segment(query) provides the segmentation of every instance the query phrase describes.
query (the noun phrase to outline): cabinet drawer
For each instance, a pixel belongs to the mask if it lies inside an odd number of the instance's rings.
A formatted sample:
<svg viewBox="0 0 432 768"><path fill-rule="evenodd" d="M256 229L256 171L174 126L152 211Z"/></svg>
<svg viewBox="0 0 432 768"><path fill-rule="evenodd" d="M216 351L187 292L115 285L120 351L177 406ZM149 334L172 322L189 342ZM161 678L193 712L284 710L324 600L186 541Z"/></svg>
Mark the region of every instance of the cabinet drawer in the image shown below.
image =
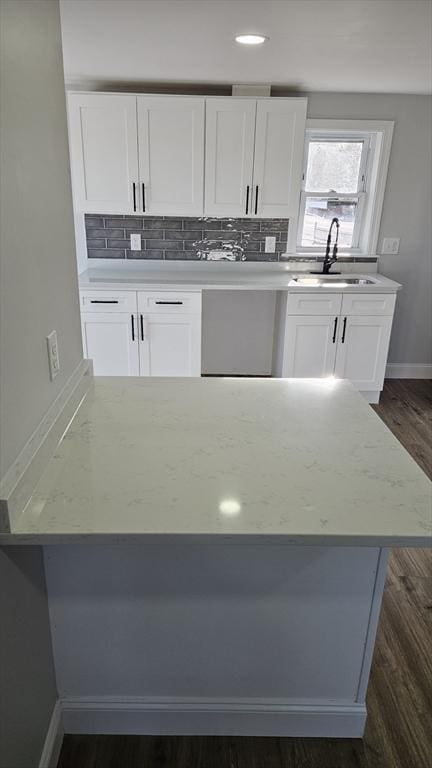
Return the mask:
<svg viewBox="0 0 432 768"><path fill-rule="evenodd" d="M396 298L395 294L352 294L343 294L342 309L342 314L346 315L369 316L378 315L389 316L393 315Z"/></svg>
<svg viewBox="0 0 432 768"><path fill-rule="evenodd" d="M158 314L163 314L168 313L172 315L201 312L201 292L155 291L140 291L138 294L138 311L147 313Z"/></svg>
<svg viewBox="0 0 432 768"><path fill-rule="evenodd" d="M84 290L80 292L80 301L81 311L88 312L101 312L105 313L118 312L136 312L136 291L115 291L111 292L105 291L92 291Z"/></svg>
<svg viewBox="0 0 432 768"><path fill-rule="evenodd" d="M287 314L292 315L339 315L342 303L342 294L338 293L322 293L318 294L306 293L289 293L288 297Z"/></svg>

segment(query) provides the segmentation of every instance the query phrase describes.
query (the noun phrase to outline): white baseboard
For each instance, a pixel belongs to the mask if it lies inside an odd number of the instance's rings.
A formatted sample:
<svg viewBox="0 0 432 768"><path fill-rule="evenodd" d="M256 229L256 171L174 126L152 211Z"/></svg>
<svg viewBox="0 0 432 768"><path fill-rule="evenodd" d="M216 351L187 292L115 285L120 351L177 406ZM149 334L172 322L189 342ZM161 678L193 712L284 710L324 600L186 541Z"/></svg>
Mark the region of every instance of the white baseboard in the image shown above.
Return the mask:
<svg viewBox="0 0 432 768"><path fill-rule="evenodd" d="M364 704L298 704L282 700L254 699L230 700L179 698L113 697L91 698L62 698L61 703L64 730L68 733L91 733L143 735L221 735L358 738L363 735L366 718L366 708Z"/></svg>
<svg viewBox="0 0 432 768"><path fill-rule="evenodd" d="M27 503L45 467L81 401L91 384L92 378L92 363L88 360L82 360L78 365L37 427L16 459L0 482L0 532L8 534L11 530L13 523Z"/></svg>
<svg viewBox="0 0 432 768"><path fill-rule="evenodd" d="M386 368L386 378L397 378L405 379L403 378L416 379L432 379L432 364L388 364Z"/></svg>
<svg viewBox="0 0 432 768"><path fill-rule="evenodd" d="M360 392L369 404L378 404L380 399L381 392L382 391L378 390L371 391L361 391Z"/></svg>
<svg viewBox="0 0 432 768"><path fill-rule="evenodd" d="M38 768L56 768L61 749L64 732L62 720L62 711L61 702L57 701L54 707L48 730L46 736Z"/></svg>

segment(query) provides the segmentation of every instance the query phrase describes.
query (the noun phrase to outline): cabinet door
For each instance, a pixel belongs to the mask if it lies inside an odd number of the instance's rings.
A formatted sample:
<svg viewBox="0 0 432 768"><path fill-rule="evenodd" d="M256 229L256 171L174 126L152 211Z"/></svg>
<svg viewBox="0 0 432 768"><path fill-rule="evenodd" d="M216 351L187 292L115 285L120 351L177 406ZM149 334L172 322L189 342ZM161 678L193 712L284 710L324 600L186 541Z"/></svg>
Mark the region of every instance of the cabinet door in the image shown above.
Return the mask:
<svg viewBox="0 0 432 768"><path fill-rule="evenodd" d="M204 161L204 110L205 102L203 98L163 97L138 96L138 136L140 179L140 211L155 215L172 215L203 216Z"/></svg>
<svg viewBox="0 0 432 768"><path fill-rule="evenodd" d="M84 312L81 317L84 351L86 357L93 360L94 372L95 376L139 376L139 361L137 315L128 313L105 313L101 312L89 313Z"/></svg>
<svg viewBox="0 0 432 768"><path fill-rule="evenodd" d="M253 212L260 217L278 217L289 218L298 215L307 101L306 99L287 98L289 99L269 99L259 100L257 104L256 129L253 184Z"/></svg>
<svg viewBox="0 0 432 768"><path fill-rule="evenodd" d="M349 379L359 391L381 390L383 385L392 323L392 317L366 316L345 316L340 319L341 325L337 354L335 372L338 377Z"/></svg>
<svg viewBox="0 0 432 768"><path fill-rule="evenodd" d="M147 376L201 376L201 320L199 315L142 314L141 314L139 315L140 331L140 374Z"/></svg>
<svg viewBox="0 0 432 768"><path fill-rule="evenodd" d="M137 195L138 167L136 97L131 95L103 94L70 94L69 99L69 121L71 164L76 209L81 212L127 214L134 212L134 187Z"/></svg>
<svg viewBox="0 0 432 768"><path fill-rule="evenodd" d="M206 100L206 138L205 161L205 215L241 217L252 212L252 183L256 100L228 98Z"/></svg>
<svg viewBox="0 0 432 768"><path fill-rule="evenodd" d="M313 378L331 376L334 372L337 343L338 317L324 316L292 316L287 316L285 332L285 344L282 373L284 377L296 377Z"/></svg>

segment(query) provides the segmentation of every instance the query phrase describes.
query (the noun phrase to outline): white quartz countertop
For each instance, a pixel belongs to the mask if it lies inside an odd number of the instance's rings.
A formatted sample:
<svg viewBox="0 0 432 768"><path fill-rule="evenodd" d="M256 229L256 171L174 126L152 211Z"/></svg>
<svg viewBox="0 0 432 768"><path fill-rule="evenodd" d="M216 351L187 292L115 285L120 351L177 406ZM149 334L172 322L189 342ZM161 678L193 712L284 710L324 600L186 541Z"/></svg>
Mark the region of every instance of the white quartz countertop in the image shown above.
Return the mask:
<svg viewBox="0 0 432 768"><path fill-rule="evenodd" d="M133 269L129 267L102 267L90 269L81 273L79 277L79 285L81 289L94 290L138 290L147 288L158 289L207 290L282 290L305 292L339 291L392 293L401 288L400 284L376 273L358 272L343 273L344 264L339 265L342 275L328 275L328 285L323 287L296 285L293 279L297 276L309 276L303 271L296 272L280 265L257 269L248 269L249 265L233 264L228 267L207 263L194 267L183 266L183 269L162 267L140 268ZM373 281L372 284L343 286L332 283L332 277L342 278L365 277ZM320 268L318 263L315 268Z"/></svg>
<svg viewBox="0 0 432 768"><path fill-rule="evenodd" d="M27 505L7 539L19 542L59 543L73 541L132 541L151 536L179 536L222 538L254 537L296 544L389 546L394 545L428 545L432 537L431 483L362 397L344 380L99 378L83 401Z"/></svg>

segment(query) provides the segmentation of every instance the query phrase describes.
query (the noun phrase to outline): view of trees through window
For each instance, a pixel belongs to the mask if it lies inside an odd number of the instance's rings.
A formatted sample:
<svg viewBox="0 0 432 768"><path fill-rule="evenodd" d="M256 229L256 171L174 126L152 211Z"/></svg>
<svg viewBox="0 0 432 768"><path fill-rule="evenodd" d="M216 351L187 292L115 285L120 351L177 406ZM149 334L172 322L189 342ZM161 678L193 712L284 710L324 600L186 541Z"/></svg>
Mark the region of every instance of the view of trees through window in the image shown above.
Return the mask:
<svg viewBox="0 0 432 768"><path fill-rule="evenodd" d="M358 209L358 197L344 199L344 195L354 195L359 191L361 165L364 142L360 140L352 141L320 140L311 140L308 145L308 154L306 176L304 186L304 216L301 243L302 246L318 246L325 245L330 224L333 217L337 216L340 222L339 245L346 248L352 247L356 213ZM319 197L316 193L321 193Z"/></svg>

